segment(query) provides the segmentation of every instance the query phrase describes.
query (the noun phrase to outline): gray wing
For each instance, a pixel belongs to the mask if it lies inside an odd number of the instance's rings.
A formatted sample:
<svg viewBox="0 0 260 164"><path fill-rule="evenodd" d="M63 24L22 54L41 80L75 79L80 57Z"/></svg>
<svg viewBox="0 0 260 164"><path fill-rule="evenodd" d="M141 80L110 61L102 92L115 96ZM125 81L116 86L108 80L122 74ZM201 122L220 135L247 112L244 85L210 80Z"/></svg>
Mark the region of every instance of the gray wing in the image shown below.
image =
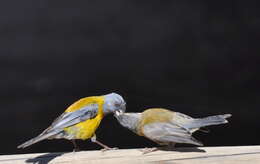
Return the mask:
<svg viewBox="0 0 260 164"><path fill-rule="evenodd" d="M62 134L64 128L72 126L76 124L87 120L93 118L97 115L98 111L98 104L93 104L84 107L78 110L73 112L69 112L65 113L60 116L53 122L51 126L42 132L41 134L34 138L18 146L18 148L24 148L29 146L37 142L41 141L45 139L55 138L55 135L57 138L61 138L64 136L59 136L59 134Z"/></svg>
<svg viewBox="0 0 260 164"><path fill-rule="evenodd" d="M194 118L191 117L182 113L176 112L175 111L175 115L171 122L174 124L175 124L187 130L192 133L200 128L190 128L189 124L190 126L191 124L194 119Z"/></svg>
<svg viewBox="0 0 260 164"><path fill-rule="evenodd" d="M171 143L185 143L197 145L202 146L202 143L201 143L191 136L191 133L187 130L186 129L174 124L170 123L161 122L159 123L152 123L144 126L143 128L143 132L146 137L158 143L166 144Z"/></svg>
<svg viewBox="0 0 260 164"><path fill-rule="evenodd" d="M92 104L88 106L86 106L76 111L72 112L68 112L63 114L55 120L49 128L44 131L49 131L55 129L61 129L66 128L89 119L93 118L97 115L98 109L98 104Z"/></svg>

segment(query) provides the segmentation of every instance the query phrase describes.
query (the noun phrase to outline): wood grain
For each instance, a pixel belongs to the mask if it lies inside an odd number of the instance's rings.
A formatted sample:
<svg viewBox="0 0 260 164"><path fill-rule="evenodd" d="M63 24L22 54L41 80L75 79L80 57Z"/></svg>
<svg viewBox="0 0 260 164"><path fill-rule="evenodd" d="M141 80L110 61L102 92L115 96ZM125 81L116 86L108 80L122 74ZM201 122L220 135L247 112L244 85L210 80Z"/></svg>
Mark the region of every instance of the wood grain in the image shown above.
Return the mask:
<svg viewBox="0 0 260 164"><path fill-rule="evenodd" d="M30 154L8 155L0 155L0 164L23 164L27 163L36 164L89 164L114 164L118 163L122 164L143 163L158 163L162 164L166 163L181 164L223 164L256 164L260 163L260 146L235 146L233 147L201 147L197 148L193 147L191 148L176 148L170 151L165 151L161 150L143 155L140 149L125 149L108 151L104 152L98 151L87 151L63 153L50 153Z"/></svg>

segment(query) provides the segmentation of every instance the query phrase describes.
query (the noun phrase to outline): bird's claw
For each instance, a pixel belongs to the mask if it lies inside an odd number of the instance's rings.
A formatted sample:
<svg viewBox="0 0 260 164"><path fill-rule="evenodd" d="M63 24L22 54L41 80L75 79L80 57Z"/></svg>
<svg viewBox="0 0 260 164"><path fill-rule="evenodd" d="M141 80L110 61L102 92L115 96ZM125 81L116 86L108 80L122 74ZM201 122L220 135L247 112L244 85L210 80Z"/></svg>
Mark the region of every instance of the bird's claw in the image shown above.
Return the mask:
<svg viewBox="0 0 260 164"><path fill-rule="evenodd" d="M146 148L139 150L144 154L145 154L153 152L158 150L158 148L154 148L156 147L152 148Z"/></svg>

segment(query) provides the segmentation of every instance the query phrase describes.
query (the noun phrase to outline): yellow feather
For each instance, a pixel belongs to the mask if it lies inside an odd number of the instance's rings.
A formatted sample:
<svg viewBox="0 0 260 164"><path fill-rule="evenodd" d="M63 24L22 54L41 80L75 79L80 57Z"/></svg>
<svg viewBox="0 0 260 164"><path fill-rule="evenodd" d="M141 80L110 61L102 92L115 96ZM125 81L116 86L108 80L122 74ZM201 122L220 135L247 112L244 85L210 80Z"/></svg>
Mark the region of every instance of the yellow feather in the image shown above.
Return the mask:
<svg viewBox="0 0 260 164"><path fill-rule="evenodd" d="M140 122L137 128L137 133L142 136L143 136L143 127L148 124L155 123L164 122L168 122L172 120L174 116L174 112L163 108L151 108L146 110L142 113L142 117Z"/></svg>
<svg viewBox="0 0 260 164"><path fill-rule="evenodd" d="M91 138L94 134L100 123L104 115L103 112L104 96L95 96L91 97L83 98L74 103L70 106L67 108L65 112L72 112L77 110L87 105L94 104L98 104L99 108L98 109L98 113L96 117L77 124L75 125L64 129L64 131L71 135L73 135L75 139L83 139L83 140Z"/></svg>
<svg viewBox="0 0 260 164"><path fill-rule="evenodd" d="M167 122L171 120L172 120L174 113L175 112L166 109L160 108L153 108L145 110L142 114L142 124L144 125L157 122Z"/></svg>
<svg viewBox="0 0 260 164"><path fill-rule="evenodd" d="M94 104L100 104L102 103L103 105L104 101L104 96L91 96L93 97L89 97L83 98L77 101L68 107L65 111L66 112L73 112L80 109L81 108L87 105Z"/></svg>

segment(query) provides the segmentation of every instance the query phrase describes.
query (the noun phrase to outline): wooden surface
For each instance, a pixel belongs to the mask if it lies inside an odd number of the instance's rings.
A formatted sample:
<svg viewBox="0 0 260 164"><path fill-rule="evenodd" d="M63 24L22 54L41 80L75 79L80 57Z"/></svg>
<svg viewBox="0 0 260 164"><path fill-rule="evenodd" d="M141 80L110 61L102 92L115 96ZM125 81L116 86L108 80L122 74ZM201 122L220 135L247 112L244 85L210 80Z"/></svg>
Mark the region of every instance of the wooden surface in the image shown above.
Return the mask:
<svg viewBox="0 0 260 164"><path fill-rule="evenodd" d="M105 152L97 151L84 151L73 153L74 152L66 153L51 153L31 154L9 155L0 155L0 164L22 164L26 163L37 164L90 164L94 163L101 164L113 164L118 163L122 164L129 163L158 163L162 164L166 163L181 164L252 164L260 164L260 146L242 146L240 147L206 147L194 148L196 147L188 148L177 148L171 151L158 151L150 153L143 155L140 149L128 149L114 150Z"/></svg>

